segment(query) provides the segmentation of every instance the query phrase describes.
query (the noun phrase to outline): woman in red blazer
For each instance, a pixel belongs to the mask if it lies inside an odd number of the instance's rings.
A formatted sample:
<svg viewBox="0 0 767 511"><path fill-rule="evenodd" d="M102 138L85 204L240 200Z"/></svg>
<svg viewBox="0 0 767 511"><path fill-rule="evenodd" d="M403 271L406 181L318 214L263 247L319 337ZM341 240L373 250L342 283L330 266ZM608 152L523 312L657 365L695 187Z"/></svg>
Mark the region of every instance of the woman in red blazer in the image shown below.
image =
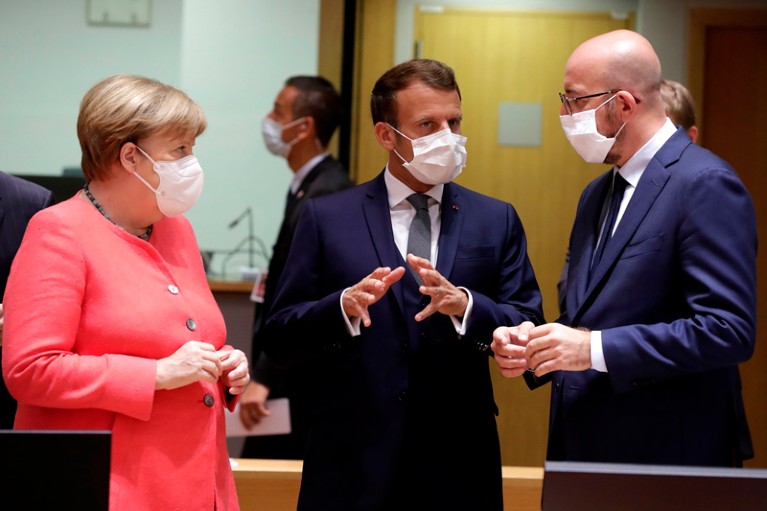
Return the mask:
<svg viewBox="0 0 767 511"><path fill-rule="evenodd" d="M112 430L110 510L239 510L226 444L224 408L234 409L236 397L250 380L245 354L226 345L225 322L208 286L192 225L181 215L193 205L202 190L202 169L191 151L196 139L206 128L205 114L184 92L141 76L113 76L95 85L81 101L78 129L86 187L73 197L33 216L11 270L4 300L5 316L3 371L10 392L19 402L14 429Z"/></svg>

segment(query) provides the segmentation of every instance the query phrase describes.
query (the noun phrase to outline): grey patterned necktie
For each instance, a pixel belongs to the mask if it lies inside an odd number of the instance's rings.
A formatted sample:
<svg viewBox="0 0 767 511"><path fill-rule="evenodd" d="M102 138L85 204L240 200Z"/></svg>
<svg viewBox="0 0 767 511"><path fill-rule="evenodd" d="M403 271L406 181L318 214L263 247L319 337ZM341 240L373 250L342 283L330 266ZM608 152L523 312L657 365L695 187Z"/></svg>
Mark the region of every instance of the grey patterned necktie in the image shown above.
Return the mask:
<svg viewBox="0 0 767 511"><path fill-rule="evenodd" d="M431 223L427 204L429 196L421 194L412 194L407 199L417 211L410 225L407 246L407 253L411 253L419 257L430 260L431 254ZM419 285L422 283L420 276L413 272L415 278Z"/></svg>

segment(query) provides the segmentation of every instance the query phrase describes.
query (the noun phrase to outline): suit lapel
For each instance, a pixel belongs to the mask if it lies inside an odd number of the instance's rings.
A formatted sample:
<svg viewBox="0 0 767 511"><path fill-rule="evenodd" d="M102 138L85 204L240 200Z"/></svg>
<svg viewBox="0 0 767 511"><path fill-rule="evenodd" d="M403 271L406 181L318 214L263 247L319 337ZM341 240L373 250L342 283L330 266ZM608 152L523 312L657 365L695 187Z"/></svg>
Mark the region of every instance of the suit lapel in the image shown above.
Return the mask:
<svg viewBox="0 0 767 511"><path fill-rule="evenodd" d="M607 247L601 261L592 273L591 281L582 298L578 300L576 312L571 316L575 322L580 314L582 305L586 302L602 280L607 277L609 270L632 239L640 224L644 220L666 184L671 175L670 168L680 157L681 153L691 142L685 136L681 135L681 128L666 143L650 161L642 176L610 243ZM586 275L588 268L581 266L577 274L579 279Z"/></svg>
<svg viewBox="0 0 767 511"><path fill-rule="evenodd" d="M462 205L460 199L459 188L451 183L448 183L444 186L441 204L441 224L438 245L438 256L435 268L440 274L449 279L456 256L459 239L462 225L465 214L461 209Z"/></svg>
<svg viewBox="0 0 767 511"><path fill-rule="evenodd" d="M571 236L572 242L567 280L568 288L573 287L575 295L575 311L585 302L587 288L589 281L589 271L596 243L599 222L606 195L610 185L612 169L600 177L594 184L593 189L584 199L580 211L582 217L575 225Z"/></svg>
<svg viewBox="0 0 767 511"><path fill-rule="evenodd" d="M400 265L401 259L398 255L398 250L394 241L391 224L391 216L383 172L378 177L371 181L365 192L362 207L369 233L378 258L378 266L394 268ZM402 286L399 282L393 285L391 289L394 293L401 311L404 311L404 300Z"/></svg>

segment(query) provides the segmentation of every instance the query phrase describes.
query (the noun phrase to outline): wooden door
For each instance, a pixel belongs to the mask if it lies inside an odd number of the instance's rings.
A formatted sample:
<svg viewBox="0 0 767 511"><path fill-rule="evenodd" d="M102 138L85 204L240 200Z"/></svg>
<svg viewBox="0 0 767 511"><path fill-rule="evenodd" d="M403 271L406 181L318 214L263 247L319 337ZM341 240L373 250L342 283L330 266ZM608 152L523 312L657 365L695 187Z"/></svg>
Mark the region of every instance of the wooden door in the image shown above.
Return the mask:
<svg viewBox="0 0 767 511"><path fill-rule="evenodd" d="M757 337L755 353L751 360L741 366L746 410L756 455L754 459L745 464L750 467L767 467L767 193L767 71L767 10L742 10L701 9L691 11L690 24L690 89L697 103L701 144L725 159L735 168L748 189L755 204L760 244L757 265L758 302L757 307Z"/></svg>

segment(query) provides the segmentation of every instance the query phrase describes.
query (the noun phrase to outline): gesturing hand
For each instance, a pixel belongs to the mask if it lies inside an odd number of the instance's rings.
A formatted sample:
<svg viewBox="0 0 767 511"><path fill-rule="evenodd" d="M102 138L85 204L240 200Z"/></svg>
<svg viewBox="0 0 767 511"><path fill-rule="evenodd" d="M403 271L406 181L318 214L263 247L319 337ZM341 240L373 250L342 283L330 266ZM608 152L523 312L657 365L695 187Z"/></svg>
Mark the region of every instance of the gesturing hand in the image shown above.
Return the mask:
<svg viewBox="0 0 767 511"><path fill-rule="evenodd" d="M390 286L401 279L405 271L404 267L398 267L393 270L387 267L382 267L376 269L370 274L346 291L343 296L342 303L343 310L348 317L359 317L365 327L369 327L371 323L368 311L368 307L378 301L388 290Z"/></svg>
<svg viewBox="0 0 767 511"><path fill-rule="evenodd" d="M419 289L421 293L431 297L430 303L414 317L416 321L421 321L437 312L447 315L458 316L464 316L468 303L468 297L465 292L457 288L432 267L431 263L426 259L408 253L407 263L421 276L423 283Z"/></svg>

